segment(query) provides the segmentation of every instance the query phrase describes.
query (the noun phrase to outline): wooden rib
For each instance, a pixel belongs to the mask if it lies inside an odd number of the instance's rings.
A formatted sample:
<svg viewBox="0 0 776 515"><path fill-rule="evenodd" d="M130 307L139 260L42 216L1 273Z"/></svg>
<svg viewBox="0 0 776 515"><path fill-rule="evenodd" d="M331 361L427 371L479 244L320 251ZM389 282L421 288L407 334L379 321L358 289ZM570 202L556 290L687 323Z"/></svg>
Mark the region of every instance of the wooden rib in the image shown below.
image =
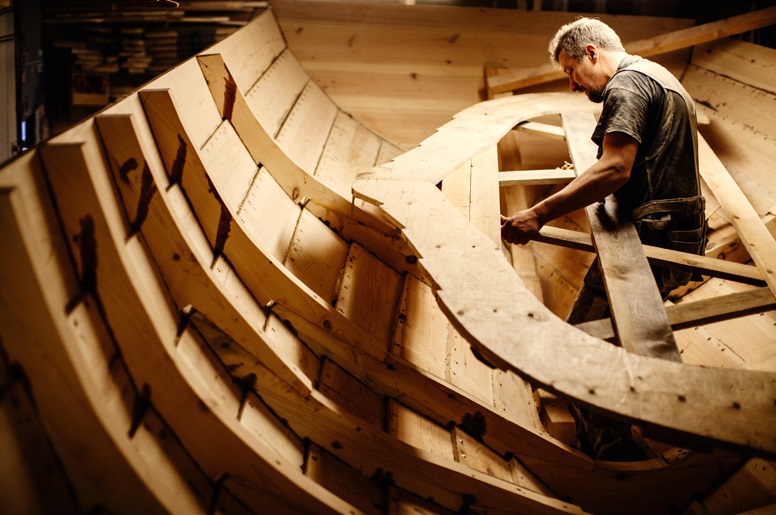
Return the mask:
<svg viewBox="0 0 776 515"><path fill-rule="evenodd" d="M352 213L353 217L385 232L391 232L388 228L373 216L352 203L352 199L343 197L306 172L278 146L273 137L268 133L259 119L254 115L241 92L237 90L230 73L220 55L201 55L197 58L219 111L232 123L255 162L263 164L293 200L313 199L316 204L340 213Z"/></svg>
<svg viewBox="0 0 776 515"><path fill-rule="evenodd" d="M278 510L286 506L289 496L295 499L299 510L318 509L335 512L348 506L311 481L305 481L299 470L301 466L301 450L298 463L294 463L292 454L280 455L273 445L250 432L239 420L240 394L228 377L218 371L202 348L199 335L180 327L177 310L172 305L138 237L127 237L116 203L111 204L113 192L107 171L101 168L97 138L80 143L62 142L48 145L43 149L50 180L56 193L66 232L71 238L81 230L79 221L90 216L94 223L94 237L97 244L97 290L122 356L138 382L147 385L153 393L154 405L172 425L179 439L198 461L209 477L216 477L224 471L246 478L252 483L267 485L263 501ZM240 460L239 456L253 456L250 461ZM200 408L201 402L208 406L208 411Z"/></svg>
<svg viewBox="0 0 776 515"><path fill-rule="evenodd" d="M359 175L354 183L354 194L380 206L420 255L420 264L433 281L439 300L449 318L486 359L502 368L510 369L531 378L533 382L582 403L627 419L759 449L776 450L776 438L769 429L776 421L771 405L776 395L776 382L772 373L701 368L641 357L594 338L561 322L515 280L515 274L498 249L463 219L435 187L436 182L473 155L478 155L486 138L494 145L517 123L552 111L564 111L562 93L504 98L483 103L466 110L415 149L388 164ZM470 148L465 145L474 125L480 132ZM745 399L749 409L733 409ZM461 267L461 263L477 263L470 267ZM434 174L423 170L436 166ZM735 389L721 387L735 383Z"/></svg>
<svg viewBox="0 0 776 515"><path fill-rule="evenodd" d="M618 215L618 200L611 194L603 202L586 208L593 239L602 273L618 341L627 350L646 356L681 362L681 358L656 285L639 237L633 223ZM562 118L570 153L576 169L582 173L595 163L598 148L589 138L596 124L596 118L589 114L563 113Z"/></svg>
<svg viewBox="0 0 776 515"><path fill-rule="evenodd" d="M312 387L309 377L315 377L318 373L309 371L310 360L301 346L285 340L273 346L278 338L266 337L270 344L265 346L260 342L259 331L266 322L266 316L242 283L224 263L213 267L213 252L201 228L191 212L186 199L179 187L170 187L162 161L158 154L138 98L134 95L96 119L116 186L126 211L130 214L127 223L136 223L136 206L143 206L147 213L135 230L140 230L175 302L180 306L195 305L199 311L217 323L228 323L230 334L296 389L308 393ZM149 172L153 183L144 185L142 176ZM156 192L148 201L148 191L156 185ZM136 163L135 170L127 170L126 163ZM283 371L297 371L287 375Z"/></svg>
<svg viewBox="0 0 776 515"><path fill-rule="evenodd" d="M700 165L700 173L728 215L735 229L771 291L776 295L776 241L765 226L738 186L727 171L724 165L715 154L703 137L699 133L698 138L698 149Z"/></svg>
<svg viewBox="0 0 776 515"><path fill-rule="evenodd" d="M679 30L647 39L625 44L625 49L628 53L642 56L646 58L689 47L733 35L768 26L776 23L776 6L759 10L698 26ZM551 64L546 64L530 70L518 72L512 71L488 77L488 85L489 99L497 94L564 78L566 76Z"/></svg>
<svg viewBox="0 0 776 515"><path fill-rule="evenodd" d="M127 435L132 423L132 404L137 393L120 360L110 365L115 352L94 304L79 302L67 314L65 308L79 293L78 281L57 226L36 153L30 152L13 162L0 176L0 221L4 243L16 251L0 253L0 277L4 286L0 291L0 321L3 327L3 349L7 359L21 367L34 384L36 411L44 422L60 463L69 471L69 485L78 491L79 510L99 504L109 509L147 510L202 509L201 504L184 484L193 478L168 473L167 456L159 452L154 436L141 426L136 433L138 440L134 443ZM94 471L111 471L96 478ZM144 482L152 476L165 481ZM208 484L196 481L197 488Z"/></svg>
<svg viewBox="0 0 776 515"><path fill-rule="evenodd" d="M498 178L500 187L537 185L558 184L565 184L572 181L577 176L573 169L569 170L557 169L547 169L545 170L534 170L504 171L500 172Z"/></svg>
<svg viewBox="0 0 776 515"><path fill-rule="evenodd" d="M673 330L678 330L764 312L776 309L776 300L768 287L730 294L725 296L685 303L682 303L667 307L666 311ZM600 339L611 340L615 336L611 321L611 319L597 321L580 324L576 327Z"/></svg>
<svg viewBox="0 0 776 515"><path fill-rule="evenodd" d="M758 286L765 285L762 275L757 267L723 259L719 259L696 255L647 245L643 245L644 251L650 264L670 267L678 269ZM582 232L569 230L550 226L544 226L535 240L541 242L591 252L595 251L590 235Z"/></svg>

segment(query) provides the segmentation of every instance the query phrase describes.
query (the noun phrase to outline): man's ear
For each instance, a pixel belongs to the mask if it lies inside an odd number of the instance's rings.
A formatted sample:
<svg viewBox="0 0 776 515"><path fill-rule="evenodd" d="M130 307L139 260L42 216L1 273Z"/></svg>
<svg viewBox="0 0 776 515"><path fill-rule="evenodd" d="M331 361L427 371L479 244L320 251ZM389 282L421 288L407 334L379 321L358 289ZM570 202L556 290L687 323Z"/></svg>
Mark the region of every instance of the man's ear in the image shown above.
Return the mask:
<svg viewBox="0 0 776 515"><path fill-rule="evenodd" d="M598 59L599 55L598 50L595 45L589 43L586 47L585 52L591 59L594 62Z"/></svg>

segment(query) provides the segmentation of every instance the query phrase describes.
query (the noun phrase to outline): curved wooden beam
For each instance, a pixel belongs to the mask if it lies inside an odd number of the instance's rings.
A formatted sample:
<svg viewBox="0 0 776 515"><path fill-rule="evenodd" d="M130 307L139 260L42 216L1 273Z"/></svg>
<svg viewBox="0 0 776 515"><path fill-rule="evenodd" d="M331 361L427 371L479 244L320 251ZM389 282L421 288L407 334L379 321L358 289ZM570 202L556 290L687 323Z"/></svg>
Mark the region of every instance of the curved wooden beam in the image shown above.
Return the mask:
<svg viewBox="0 0 776 515"><path fill-rule="evenodd" d="M514 371L547 388L600 411L629 420L771 453L776 451L776 377L775 373L703 368L637 356L573 328L554 315L525 288L497 246L463 219L435 186L446 175L499 140L515 125L538 116L574 109L587 109L566 93L518 96L483 102L461 112L418 147L385 165L359 175L353 185L355 195L378 205L390 217L419 256L421 266L434 281L439 300L451 320L485 358L498 367Z"/></svg>

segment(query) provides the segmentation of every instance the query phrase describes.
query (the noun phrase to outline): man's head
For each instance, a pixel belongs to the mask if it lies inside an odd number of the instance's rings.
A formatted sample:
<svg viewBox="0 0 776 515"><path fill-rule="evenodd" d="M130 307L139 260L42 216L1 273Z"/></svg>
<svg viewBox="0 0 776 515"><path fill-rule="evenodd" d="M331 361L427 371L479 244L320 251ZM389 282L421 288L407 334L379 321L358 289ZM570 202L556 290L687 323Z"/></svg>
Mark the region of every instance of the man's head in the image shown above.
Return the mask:
<svg viewBox="0 0 776 515"><path fill-rule="evenodd" d="M549 47L551 61L569 76L572 91L580 91L585 93L591 101L598 102L603 101L603 90L616 69L624 49L619 37L610 27L599 20L588 18L581 18L573 22L562 26L551 40Z"/></svg>

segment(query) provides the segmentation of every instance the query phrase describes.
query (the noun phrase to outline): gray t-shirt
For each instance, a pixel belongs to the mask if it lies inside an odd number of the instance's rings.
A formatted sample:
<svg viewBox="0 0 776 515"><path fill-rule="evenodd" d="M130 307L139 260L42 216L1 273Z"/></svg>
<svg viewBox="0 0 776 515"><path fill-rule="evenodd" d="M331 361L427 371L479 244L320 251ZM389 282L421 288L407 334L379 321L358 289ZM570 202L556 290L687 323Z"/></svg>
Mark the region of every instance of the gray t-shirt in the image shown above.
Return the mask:
<svg viewBox="0 0 776 515"><path fill-rule="evenodd" d="M608 83L604 91L603 111L592 137L593 141L598 144L600 158L604 135L614 132L622 132L636 139L640 145L629 181L615 193L622 207L629 211L651 200L684 198L698 196L700 192L696 167L694 140L694 112L690 112L681 94L663 87L657 80L642 72L624 69L643 58L628 55L620 64L617 72Z"/></svg>

